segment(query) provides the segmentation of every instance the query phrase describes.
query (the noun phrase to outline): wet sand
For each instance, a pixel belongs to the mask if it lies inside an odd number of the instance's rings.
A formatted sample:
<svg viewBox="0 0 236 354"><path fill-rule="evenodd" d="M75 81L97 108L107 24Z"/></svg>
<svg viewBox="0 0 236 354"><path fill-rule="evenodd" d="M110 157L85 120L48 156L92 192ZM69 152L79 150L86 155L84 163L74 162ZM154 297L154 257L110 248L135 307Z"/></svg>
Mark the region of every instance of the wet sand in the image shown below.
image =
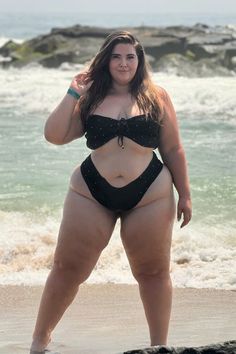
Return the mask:
<svg viewBox="0 0 236 354"><path fill-rule="evenodd" d="M141 302L138 293L138 287L134 285L107 284L105 285L83 285L74 302L67 311L54 332L53 339L49 349L57 350L62 354L117 354L127 350L149 346L148 330ZM169 345L182 346L201 345L236 339L236 292L232 291L208 289L174 289L173 304L169 335ZM32 332L43 287L5 286L0 286L0 354L28 354Z"/></svg>

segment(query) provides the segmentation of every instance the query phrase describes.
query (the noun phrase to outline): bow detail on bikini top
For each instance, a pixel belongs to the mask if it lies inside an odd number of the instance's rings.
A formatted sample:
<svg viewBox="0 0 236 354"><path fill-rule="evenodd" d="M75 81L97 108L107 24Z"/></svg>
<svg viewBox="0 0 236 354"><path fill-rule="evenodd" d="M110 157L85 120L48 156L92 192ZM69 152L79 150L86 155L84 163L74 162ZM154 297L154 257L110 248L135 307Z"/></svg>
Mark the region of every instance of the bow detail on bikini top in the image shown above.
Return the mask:
<svg viewBox="0 0 236 354"><path fill-rule="evenodd" d="M118 141L119 147L120 145L123 149L124 148L123 141L123 137L128 135L129 126L127 122L127 119L123 118L122 117L119 121L118 119L117 129Z"/></svg>
<svg viewBox="0 0 236 354"><path fill-rule="evenodd" d="M132 140L138 144L145 147L151 147L154 149L158 147L159 143L159 130L160 126L158 122L154 121L148 114L147 118L144 114L135 116L128 118L115 119L96 114L88 115L85 125L85 137L87 140L87 146L91 149L95 149L103 145L115 137L118 137L118 144L123 148L123 138L124 136Z"/></svg>

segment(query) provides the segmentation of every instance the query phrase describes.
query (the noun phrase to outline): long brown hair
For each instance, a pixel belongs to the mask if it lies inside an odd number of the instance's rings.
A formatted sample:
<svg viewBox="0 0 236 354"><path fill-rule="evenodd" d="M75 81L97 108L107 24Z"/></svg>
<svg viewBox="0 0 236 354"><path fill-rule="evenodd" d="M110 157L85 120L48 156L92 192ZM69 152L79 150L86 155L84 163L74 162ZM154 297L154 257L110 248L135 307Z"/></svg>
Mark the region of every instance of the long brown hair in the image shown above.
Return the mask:
<svg viewBox="0 0 236 354"><path fill-rule="evenodd" d="M130 93L135 99L140 110L146 114L150 114L152 118L160 123L161 119L161 105L158 96L158 91L150 76L150 67L146 60L143 46L140 43L129 31L116 31L108 35L99 51L93 59L88 70L90 78L94 81L90 88L84 96L82 96L79 102L80 112L80 117L84 125L88 115L95 110L95 109L104 99L112 86L112 78L109 69L109 63L114 46L119 43L132 44L135 48L138 59L138 66L134 77L130 83Z"/></svg>

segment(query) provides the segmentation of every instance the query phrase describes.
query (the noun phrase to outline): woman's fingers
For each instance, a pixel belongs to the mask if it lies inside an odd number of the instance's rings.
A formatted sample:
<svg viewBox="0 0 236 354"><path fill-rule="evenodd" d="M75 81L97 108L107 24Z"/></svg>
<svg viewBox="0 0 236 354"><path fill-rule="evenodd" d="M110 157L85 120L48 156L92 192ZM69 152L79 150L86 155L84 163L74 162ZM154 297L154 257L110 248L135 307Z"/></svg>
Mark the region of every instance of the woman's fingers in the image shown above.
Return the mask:
<svg viewBox="0 0 236 354"><path fill-rule="evenodd" d="M181 228L185 226L190 222L191 218L191 213L190 215L189 211L183 211L183 221L180 227Z"/></svg>
<svg viewBox="0 0 236 354"><path fill-rule="evenodd" d="M75 79L79 84L80 82L87 83L90 81L90 76L88 71L84 71L86 72L82 72L75 76Z"/></svg>
<svg viewBox="0 0 236 354"><path fill-rule="evenodd" d="M93 82L93 80L91 80L90 75L88 71L84 71L76 75L73 79L71 85L71 87L77 91L78 91L79 94L82 95L87 92L87 91L91 86Z"/></svg>
<svg viewBox="0 0 236 354"><path fill-rule="evenodd" d="M188 199L180 198L178 203L177 212L177 220L180 221L183 214L183 220L180 227L181 228L185 226L190 222L192 215L192 210L191 201L188 197Z"/></svg>

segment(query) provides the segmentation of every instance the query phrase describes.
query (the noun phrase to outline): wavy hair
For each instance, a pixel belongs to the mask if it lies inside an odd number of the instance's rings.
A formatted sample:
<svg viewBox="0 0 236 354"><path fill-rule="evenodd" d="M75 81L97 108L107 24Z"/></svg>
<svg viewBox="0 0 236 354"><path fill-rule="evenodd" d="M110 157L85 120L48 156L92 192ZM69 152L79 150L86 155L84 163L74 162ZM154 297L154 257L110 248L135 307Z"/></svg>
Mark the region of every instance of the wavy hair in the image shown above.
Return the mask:
<svg viewBox="0 0 236 354"><path fill-rule="evenodd" d="M88 70L89 75L93 83L85 95L80 99L79 103L80 117L84 125L88 115L95 110L98 105L102 102L112 87L112 78L109 69L109 63L114 46L121 43L124 44L130 44L134 46L138 59L138 66L134 77L130 83L130 92L136 101L140 111L147 115L148 113L155 120L160 123L162 110L158 95L158 91L150 76L150 67L146 60L144 49L137 38L135 38L129 31L116 31L108 35L99 51L93 59Z"/></svg>

